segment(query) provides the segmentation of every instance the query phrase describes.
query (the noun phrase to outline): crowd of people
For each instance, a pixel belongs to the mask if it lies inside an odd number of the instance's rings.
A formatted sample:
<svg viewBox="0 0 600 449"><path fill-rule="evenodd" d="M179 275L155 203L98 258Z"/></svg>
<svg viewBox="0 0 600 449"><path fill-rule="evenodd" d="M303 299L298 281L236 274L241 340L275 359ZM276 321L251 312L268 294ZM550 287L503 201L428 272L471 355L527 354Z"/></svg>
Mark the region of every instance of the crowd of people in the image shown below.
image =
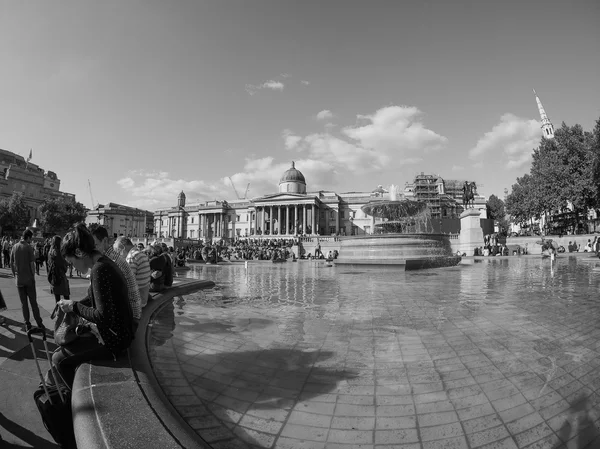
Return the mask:
<svg viewBox="0 0 600 449"><path fill-rule="evenodd" d="M31 314L37 327L44 330L44 323L37 303L36 278L42 274L46 276L58 310L77 317L77 335L89 335L91 338L76 338L58 348L52 356L52 363L62 382L69 387L73 384L76 367L88 360L116 358L128 348L135 335L142 311L151 298L150 292L160 292L172 285L177 252L163 244L135 245L126 237L110 238L106 228L100 226L91 231L81 223L63 237L57 236L34 243L32 230L25 230L18 242L4 236L0 243L2 253L1 266L10 267L14 276L22 308L26 331L32 331ZM76 301L71 298L69 282L73 270L91 280L86 297ZM0 310L7 305L0 303Z"/></svg>

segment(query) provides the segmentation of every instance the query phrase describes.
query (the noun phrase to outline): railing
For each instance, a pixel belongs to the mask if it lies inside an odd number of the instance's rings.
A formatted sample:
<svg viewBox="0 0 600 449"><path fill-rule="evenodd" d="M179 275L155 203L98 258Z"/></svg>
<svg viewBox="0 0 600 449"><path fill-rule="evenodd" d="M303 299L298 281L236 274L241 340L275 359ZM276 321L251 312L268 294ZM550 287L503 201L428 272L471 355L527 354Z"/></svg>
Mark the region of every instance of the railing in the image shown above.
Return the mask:
<svg viewBox="0 0 600 449"><path fill-rule="evenodd" d="M308 243L316 243L317 241L322 242L340 242L341 240L340 236L305 236L303 237L299 237L299 241L301 242Z"/></svg>

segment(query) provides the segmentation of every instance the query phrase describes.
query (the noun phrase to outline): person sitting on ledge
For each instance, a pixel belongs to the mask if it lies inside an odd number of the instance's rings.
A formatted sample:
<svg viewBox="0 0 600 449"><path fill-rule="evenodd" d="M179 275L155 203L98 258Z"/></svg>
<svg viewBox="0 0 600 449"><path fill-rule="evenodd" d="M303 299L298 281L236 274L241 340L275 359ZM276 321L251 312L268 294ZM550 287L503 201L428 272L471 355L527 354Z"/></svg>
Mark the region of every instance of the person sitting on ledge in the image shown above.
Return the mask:
<svg viewBox="0 0 600 449"><path fill-rule="evenodd" d="M117 266L121 269L127 283L128 297L133 313L133 317L136 330L141 316L141 300L139 288L135 276L126 260L114 250L112 242L108 235L107 228L100 226L92 231L92 235L98 250L115 262Z"/></svg>
<svg viewBox="0 0 600 449"><path fill-rule="evenodd" d="M162 248L159 246L149 246L147 252L148 252L149 262L151 272L150 287L150 292L160 292L165 289L164 280L165 280L164 271L166 263L166 259L162 255Z"/></svg>
<svg viewBox="0 0 600 449"><path fill-rule="evenodd" d="M66 313L71 312L89 322L91 331L97 338L80 338L56 350L52 357L52 361L65 384L71 389L76 369L81 363L92 360L114 360L130 346L134 335L134 325L132 309L128 299L128 287L124 276L117 264L96 249L94 238L85 225L81 224L65 235L61 247L61 253L66 260L74 265L76 269L83 273L91 271L89 288L87 297L80 301L61 299L57 304Z"/></svg>
<svg viewBox="0 0 600 449"><path fill-rule="evenodd" d="M146 254L133 245L132 241L128 237L121 236L116 239L113 248L120 256L124 258L129 265L134 276L138 287L141 300L141 308L145 307L148 301L150 284L150 272L149 260Z"/></svg>

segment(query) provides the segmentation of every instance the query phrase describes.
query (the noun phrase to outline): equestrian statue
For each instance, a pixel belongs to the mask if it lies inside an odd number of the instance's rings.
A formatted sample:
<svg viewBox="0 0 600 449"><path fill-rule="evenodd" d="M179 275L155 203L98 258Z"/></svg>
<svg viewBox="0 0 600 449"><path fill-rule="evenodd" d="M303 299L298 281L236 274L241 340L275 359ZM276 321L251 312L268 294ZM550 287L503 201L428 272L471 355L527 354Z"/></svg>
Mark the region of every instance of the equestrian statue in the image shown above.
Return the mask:
<svg viewBox="0 0 600 449"><path fill-rule="evenodd" d="M471 182L465 181L462 189L463 191L463 206L466 211L469 207L474 208L474 199L477 192L476 182Z"/></svg>

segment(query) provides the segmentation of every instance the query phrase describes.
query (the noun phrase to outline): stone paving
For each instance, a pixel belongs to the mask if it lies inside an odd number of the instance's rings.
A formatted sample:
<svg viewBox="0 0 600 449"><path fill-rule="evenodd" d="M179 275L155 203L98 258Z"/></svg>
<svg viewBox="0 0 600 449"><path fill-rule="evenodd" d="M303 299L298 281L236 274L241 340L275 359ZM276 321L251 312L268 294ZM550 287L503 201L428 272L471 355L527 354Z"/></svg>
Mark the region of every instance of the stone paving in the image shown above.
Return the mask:
<svg viewBox="0 0 600 449"><path fill-rule="evenodd" d="M328 267L311 263L276 266L199 267L192 275L216 281L218 288L175 299L158 312L151 325L150 355L156 376L172 404L199 436L216 448L403 448L407 449L468 448L600 448L600 342L598 287L600 276L589 262L565 256L551 269L550 262L533 257L486 261L469 266L406 273L388 270Z"/></svg>

